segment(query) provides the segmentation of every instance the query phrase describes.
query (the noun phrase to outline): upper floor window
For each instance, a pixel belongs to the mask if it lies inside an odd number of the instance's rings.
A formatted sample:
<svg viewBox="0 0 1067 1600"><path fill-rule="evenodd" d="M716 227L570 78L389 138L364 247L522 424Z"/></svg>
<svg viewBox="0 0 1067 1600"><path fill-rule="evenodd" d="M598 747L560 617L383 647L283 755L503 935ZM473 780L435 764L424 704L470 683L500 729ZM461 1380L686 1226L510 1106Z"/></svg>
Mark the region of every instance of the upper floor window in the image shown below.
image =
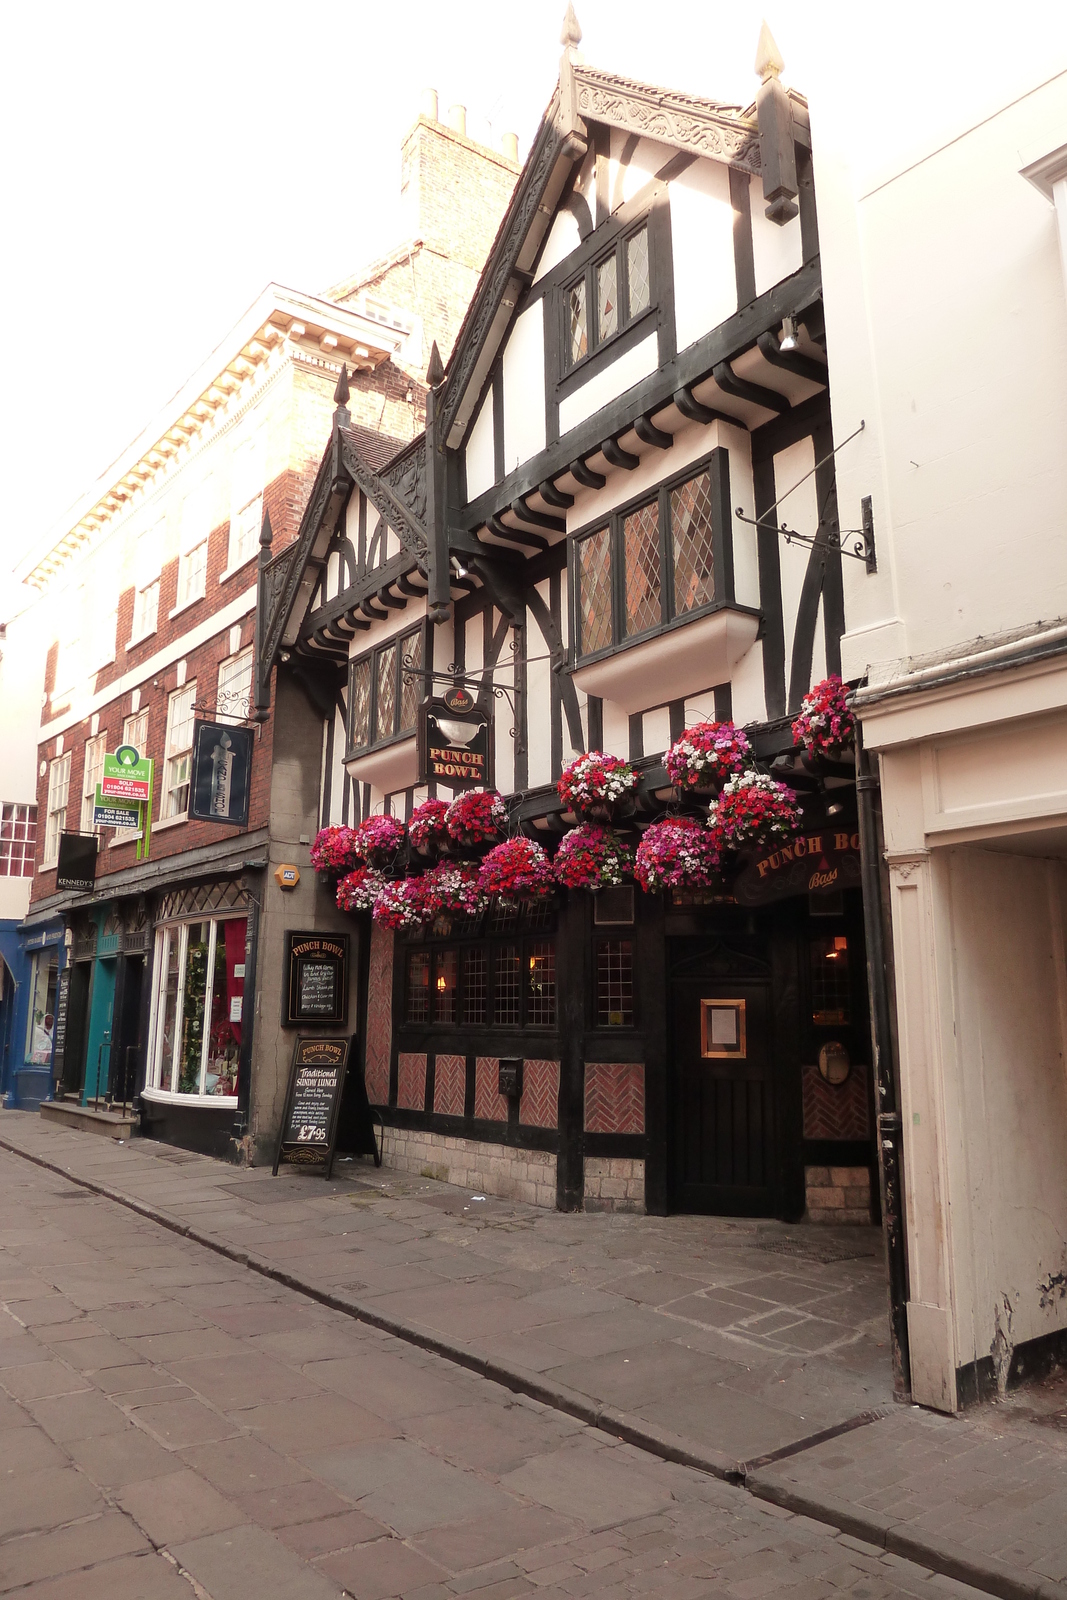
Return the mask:
<svg viewBox="0 0 1067 1600"><path fill-rule="evenodd" d="M231 571L249 560L257 553L261 525L264 479L264 453L262 432L258 431L238 446L233 455L228 566Z"/></svg>
<svg viewBox="0 0 1067 1600"><path fill-rule="evenodd" d="M215 518L215 483L211 474L186 496L182 509L176 608L181 608L204 596L206 589L208 540Z"/></svg>
<svg viewBox="0 0 1067 1600"><path fill-rule="evenodd" d="M87 833L94 831L94 815L96 788L102 782L104 761L106 752L107 734L103 733L86 741L84 756L81 831Z"/></svg>
<svg viewBox="0 0 1067 1600"><path fill-rule="evenodd" d="M386 642L351 664L349 695L349 750L357 751L415 731L423 681L417 675L422 665L423 634L422 627Z"/></svg>
<svg viewBox="0 0 1067 1600"><path fill-rule="evenodd" d="M132 631L130 643L135 644L156 630L158 619L159 581L166 519L160 518L153 526L141 534L137 542L134 565L134 598Z"/></svg>
<svg viewBox="0 0 1067 1600"><path fill-rule="evenodd" d="M564 347L567 367L572 367L603 346L649 308L651 301L651 282L647 223L619 237L607 252L592 261L580 277L565 289L563 299L565 326Z"/></svg>
<svg viewBox="0 0 1067 1600"><path fill-rule="evenodd" d="M249 717L252 686L253 660L253 646L223 660L219 665L216 700L216 720L221 723L240 723Z"/></svg>
<svg viewBox="0 0 1067 1600"><path fill-rule="evenodd" d="M187 815L189 800L191 757L193 738L196 680L172 692L169 697L165 753L163 806L164 820Z"/></svg>
<svg viewBox="0 0 1067 1600"><path fill-rule="evenodd" d="M49 767L46 832L44 856L44 865L55 865L58 859L60 834L65 830L70 778L71 753L67 751L50 762Z"/></svg>
<svg viewBox="0 0 1067 1600"><path fill-rule="evenodd" d="M712 461L700 472L661 487L652 499L612 514L606 525L576 539L573 566L575 602L574 632L578 657L589 657L733 597L726 572L716 573L716 539L730 537L724 522L723 506L728 504L728 469L724 451L717 451L718 462Z"/></svg>
<svg viewBox="0 0 1067 1600"><path fill-rule="evenodd" d="M208 545L207 538L179 558L179 563L176 605L181 608L204 596L206 589L206 578Z"/></svg>
<svg viewBox="0 0 1067 1600"><path fill-rule="evenodd" d="M37 806L31 804L3 803L0 809L0 877L29 877L33 875L36 843L37 817Z"/></svg>

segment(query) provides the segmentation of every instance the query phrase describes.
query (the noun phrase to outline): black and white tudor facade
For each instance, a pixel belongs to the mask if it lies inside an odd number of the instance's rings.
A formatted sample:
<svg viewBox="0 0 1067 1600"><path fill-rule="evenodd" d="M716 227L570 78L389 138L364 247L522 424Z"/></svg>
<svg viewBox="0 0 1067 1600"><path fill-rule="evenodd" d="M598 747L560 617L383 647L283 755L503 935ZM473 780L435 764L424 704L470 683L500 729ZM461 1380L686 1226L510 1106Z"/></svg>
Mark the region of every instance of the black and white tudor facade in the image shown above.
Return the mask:
<svg viewBox="0 0 1067 1600"><path fill-rule="evenodd" d="M844 620L815 200L806 102L781 86L770 54L756 105L746 111L594 71L567 45L559 79L446 369L432 364L426 434L374 471L349 424L342 376L334 428L296 543L261 558L256 685L264 705L274 669L304 686L305 698L280 696L278 715L323 718L318 824L354 822L383 809L404 819L429 793L451 798L447 782L419 786L416 728L422 699L461 682L493 718L494 778L519 829L551 847L565 829L554 783L573 754L597 748L631 759L641 773L638 828L673 804L662 753L689 723L726 718L746 727L763 764L791 772L791 718L812 683L839 669ZM472 926L445 919L410 939L353 917L360 952L357 1057L393 1163L551 1205L700 1210L795 1217L824 1205L867 1206L874 1113L853 786L841 778L832 794L809 784L804 822L813 850L835 862L824 883L771 869L752 892L564 893L550 906L493 909ZM700 1048L701 1003L718 997L745 1001L748 1040L743 1058L711 1059ZM843 1084L818 1069L828 1044L851 1066Z"/></svg>

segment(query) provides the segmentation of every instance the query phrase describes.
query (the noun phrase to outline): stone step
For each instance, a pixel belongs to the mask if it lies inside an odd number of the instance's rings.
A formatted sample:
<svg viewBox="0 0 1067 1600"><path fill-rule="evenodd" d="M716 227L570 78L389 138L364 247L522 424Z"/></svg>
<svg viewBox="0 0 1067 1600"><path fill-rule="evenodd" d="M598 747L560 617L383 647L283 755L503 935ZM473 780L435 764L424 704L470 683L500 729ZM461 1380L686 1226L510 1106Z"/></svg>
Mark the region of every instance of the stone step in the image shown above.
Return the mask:
<svg viewBox="0 0 1067 1600"><path fill-rule="evenodd" d="M40 1115L44 1120L65 1125L69 1127L115 1139L129 1139L137 1132L139 1121L138 1113L130 1111L99 1110L65 1101L47 1101L40 1104Z"/></svg>

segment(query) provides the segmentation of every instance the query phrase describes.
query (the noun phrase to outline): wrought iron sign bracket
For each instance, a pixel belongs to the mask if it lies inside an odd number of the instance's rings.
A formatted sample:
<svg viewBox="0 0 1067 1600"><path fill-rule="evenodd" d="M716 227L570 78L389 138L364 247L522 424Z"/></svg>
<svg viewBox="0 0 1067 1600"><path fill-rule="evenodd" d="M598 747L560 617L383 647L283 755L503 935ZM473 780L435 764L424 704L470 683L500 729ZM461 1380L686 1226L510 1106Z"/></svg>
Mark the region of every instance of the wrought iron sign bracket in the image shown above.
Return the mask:
<svg viewBox="0 0 1067 1600"><path fill-rule="evenodd" d="M476 696L488 691L496 699L504 699L512 712L512 725L509 731L518 752L523 750L520 709L524 690L516 685L499 685L490 680L495 667L485 669L485 675L469 674L457 663L450 663L447 670L442 672L424 668L417 664L409 654L402 657L402 673L405 678L418 679L429 685L437 683L451 687L465 687ZM515 653L517 641L512 640L510 648ZM519 658L513 654L512 661L516 662Z"/></svg>
<svg viewBox="0 0 1067 1600"><path fill-rule="evenodd" d="M821 520L817 531L814 535L804 534L771 520L767 514L757 520L746 515L739 506L734 513L738 520L757 529L777 532L786 543L812 547L818 542L820 533L825 532L823 547L827 552L838 551L842 554L864 562L869 572L876 571L873 535L873 522L870 528L841 530Z"/></svg>

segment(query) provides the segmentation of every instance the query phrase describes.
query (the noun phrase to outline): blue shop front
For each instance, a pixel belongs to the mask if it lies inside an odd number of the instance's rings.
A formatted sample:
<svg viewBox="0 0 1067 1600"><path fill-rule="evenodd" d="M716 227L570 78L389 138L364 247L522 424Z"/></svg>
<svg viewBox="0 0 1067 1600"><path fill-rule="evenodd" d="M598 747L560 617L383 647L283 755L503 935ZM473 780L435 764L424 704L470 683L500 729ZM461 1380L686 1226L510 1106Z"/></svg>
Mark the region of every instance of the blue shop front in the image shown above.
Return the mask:
<svg viewBox="0 0 1067 1600"><path fill-rule="evenodd" d="M62 1030L62 998L68 979L63 976L67 969L64 920L59 916L35 922L0 921L0 1090L6 1108L35 1109L42 1101L53 1096L53 1063L57 1036Z"/></svg>

